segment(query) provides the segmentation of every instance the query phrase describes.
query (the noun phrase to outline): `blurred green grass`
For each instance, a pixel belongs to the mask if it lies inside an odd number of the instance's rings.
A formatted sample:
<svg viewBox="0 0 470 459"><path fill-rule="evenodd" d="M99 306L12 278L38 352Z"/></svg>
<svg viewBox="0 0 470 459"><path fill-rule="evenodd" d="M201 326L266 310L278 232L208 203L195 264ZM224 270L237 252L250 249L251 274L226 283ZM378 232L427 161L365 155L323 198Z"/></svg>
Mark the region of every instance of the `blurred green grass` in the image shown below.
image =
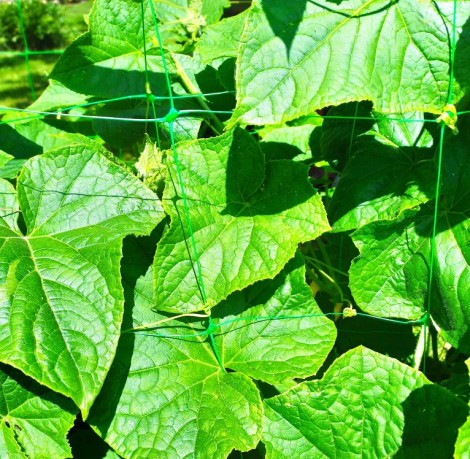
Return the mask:
<svg viewBox="0 0 470 459"><path fill-rule="evenodd" d="M28 79L28 73L24 57L5 54L0 54L0 106L24 108L33 102L33 99ZM87 30L87 25L83 17L88 14L92 5L92 0L88 0L79 3L59 5L65 34L68 45L78 36ZM33 55L29 57L30 70L36 97L38 97L47 86L48 82L48 76L60 55Z"/></svg>

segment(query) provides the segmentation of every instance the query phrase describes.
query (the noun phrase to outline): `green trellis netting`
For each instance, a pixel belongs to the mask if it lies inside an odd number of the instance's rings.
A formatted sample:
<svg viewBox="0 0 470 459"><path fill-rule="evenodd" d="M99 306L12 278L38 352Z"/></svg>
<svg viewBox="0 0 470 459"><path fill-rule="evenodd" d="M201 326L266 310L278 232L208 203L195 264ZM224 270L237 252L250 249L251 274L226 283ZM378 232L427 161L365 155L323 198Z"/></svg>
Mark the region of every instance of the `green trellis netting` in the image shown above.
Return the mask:
<svg viewBox="0 0 470 459"><path fill-rule="evenodd" d="M1 187L0 246L0 353L2 385L0 451L3 457L73 457L67 438L78 412L82 418L69 435L75 453L85 447L74 440L86 434L99 457L154 458L211 458L242 457L292 458L369 457L463 458L468 457L468 389L429 383L429 357L440 344L469 354L470 251L468 164L470 57L470 1L254 0L244 12L221 20L227 0L95 0L89 18L89 30L63 51L30 51L24 31L21 0L17 1L25 58L33 104L24 109L0 106L0 183ZM377 333L415 346L408 359L394 360L381 342L372 350L343 344L347 333L365 335ZM28 60L31 54L60 53L46 91L36 99ZM315 179L311 170L324 170L334 176Z"/></svg>

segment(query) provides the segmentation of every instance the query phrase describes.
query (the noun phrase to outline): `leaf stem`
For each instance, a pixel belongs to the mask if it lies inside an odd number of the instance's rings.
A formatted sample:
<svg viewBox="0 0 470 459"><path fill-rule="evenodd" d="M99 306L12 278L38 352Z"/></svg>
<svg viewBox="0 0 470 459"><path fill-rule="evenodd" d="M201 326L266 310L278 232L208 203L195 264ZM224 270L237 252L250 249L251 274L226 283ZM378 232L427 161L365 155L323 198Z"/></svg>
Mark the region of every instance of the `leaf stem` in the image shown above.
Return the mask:
<svg viewBox="0 0 470 459"><path fill-rule="evenodd" d="M426 350L427 339L428 327L422 326L419 335L417 344L414 355L414 360L413 369L419 370L424 355Z"/></svg>

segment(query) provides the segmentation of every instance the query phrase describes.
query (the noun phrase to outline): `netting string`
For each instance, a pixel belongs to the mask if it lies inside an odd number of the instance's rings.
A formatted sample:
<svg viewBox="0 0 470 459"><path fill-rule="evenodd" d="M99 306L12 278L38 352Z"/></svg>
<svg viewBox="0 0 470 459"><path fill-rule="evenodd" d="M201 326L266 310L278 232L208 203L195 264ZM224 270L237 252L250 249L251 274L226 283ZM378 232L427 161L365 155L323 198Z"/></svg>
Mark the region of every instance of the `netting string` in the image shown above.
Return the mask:
<svg viewBox="0 0 470 459"><path fill-rule="evenodd" d="M162 63L164 69L167 88L169 97L170 109L165 119L168 123L170 136L171 148L176 169L179 186L183 203L183 207L193 253L193 258L189 252L191 264L194 256L194 262L196 266L196 280L201 296L203 310L208 314L208 325L207 330L209 339L215 356L221 370L225 372L221 355L214 337L213 330L215 325L210 315L210 309L207 303L207 298L200 260L194 234L190 212L180 165L178 151L176 145L174 127L174 123L179 115L178 109L176 110L165 53L163 49L162 42L155 10L152 0L149 3L155 30L156 37L159 47ZM144 16L141 23L145 22ZM173 178L171 178L174 186Z"/></svg>
<svg viewBox="0 0 470 459"><path fill-rule="evenodd" d="M207 336L215 330L234 323L243 322L257 323L262 322L276 320L295 320L328 316L326 317L341 317L345 318L344 312L332 312L330 313L318 313L291 315L263 316L254 316L236 317L231 319L227 319L219 322L213 322L211 327L198 332L194 332L190 334L175 334L171 335L160 333L155 333L151 330L161 328L164 323L183 317L206 317L199 314L182 314L178 316L171 317L149 324L145 324L122 331L125 333L130 333L149 334L156 337L171 339L187 339L193 337L202 337ZM358 312L353 315L361 317L397 325L411 326L416 325L424 325L425 321L427 320L425 316L417 320L405 320L385 318Z"/></svg>
<svg viewBox="0 0 470 459"><path fill-rule="evenodd" d="M430 244L430 260L427 299L426 312L426 320L424 324L424 349L423 370L424 374L426 371L427 349L428 345L427 330L431 312L432 292L434 280L434 261L437 251L436 242L438 215L439 217L439 201L442 177L442 172L443 154L446 125L441 123L437 161L437 172L432 232ZM451 105L453 101L454 71L456 43L457 4L457 0L454 0L453 6L452 32L450 45L449 84L447 99L447 106Z"/></svg>
<svg viewBox="0 0 470 459"><path fill-rule="evenodd" d="M32 77L29 59L29 53L30 55L26 34L24 24L22 11L21 0L17 0L17 5L19 17L19 25L22 38L24 46L24 56L27 73L28 81L32 98L33 100L36 99L36 95L33 82Z"/></svg>
<svg viewBox="0 0 470 459"><path fill-rule="evenodd" d="M85 108L97 105L127 100L148 99L155 101L170 100L170 96L159 96L144 94L138 94L138 95L124 96L108 99L106 99L68 106L54 111L47 111L18 108L14 107L0 106L0 111L9 112L27 113L37 116L15 118L0 121L0 124L11 124L17 122L22 122L33 119L41 119L48 116L57 117L70 117L78 119L95 119L141 123L147 123L151 122L162 123L169 122L167 117L141 118L133 118L93 115L89 115L77 113L65 113L68 111L81 108ZM372 121L376 122L387 121L392 121L405 124L417 123L426 124L435 124L439 123L438 118L434 119L420 119L397 117L384 115L378 116L360 116L356 118L351 116L323 115L315 115L311 114L310 118L329 120L343 120ZM175 110L177 117L187 115L212 113L213 114L233 114L233 110L203 110L199 109ZM232 91L222 91L224 92L189 94L183 95L173 95L172 100L217 96L232 93ZM470 114L470 110L456 112L457 117Z"/></svg>

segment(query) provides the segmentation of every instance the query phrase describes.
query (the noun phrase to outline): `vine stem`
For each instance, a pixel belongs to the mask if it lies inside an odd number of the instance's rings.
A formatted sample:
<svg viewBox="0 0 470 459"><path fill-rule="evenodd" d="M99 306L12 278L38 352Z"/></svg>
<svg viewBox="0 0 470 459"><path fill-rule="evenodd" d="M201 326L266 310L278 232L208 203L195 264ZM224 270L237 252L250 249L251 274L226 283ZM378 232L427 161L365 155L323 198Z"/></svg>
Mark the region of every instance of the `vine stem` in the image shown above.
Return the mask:
<svg viewBox="0 0 470 459"><path fill-rule="evenodd" d="M202 108L207 112L208 117L213 122L211 123L207 122L217 135L221 135L224 131L225 127L223 124L213 112L208 105L202 96L200 96L201 92L196 87L188 76L180 62L174 53L170 52L173 60L175 64L177 73L186 88L190 93L192 95L198 96L197 99Z"/></svg>
<svg viewBox="0 0 470 459"><path fill-rule="evenodd" d="M417 345L415 351L414 356L413 369L419 370L422 361L425 354L428 340L427 337L428 331L428 327L422 325L418 339Z"/></svg>

